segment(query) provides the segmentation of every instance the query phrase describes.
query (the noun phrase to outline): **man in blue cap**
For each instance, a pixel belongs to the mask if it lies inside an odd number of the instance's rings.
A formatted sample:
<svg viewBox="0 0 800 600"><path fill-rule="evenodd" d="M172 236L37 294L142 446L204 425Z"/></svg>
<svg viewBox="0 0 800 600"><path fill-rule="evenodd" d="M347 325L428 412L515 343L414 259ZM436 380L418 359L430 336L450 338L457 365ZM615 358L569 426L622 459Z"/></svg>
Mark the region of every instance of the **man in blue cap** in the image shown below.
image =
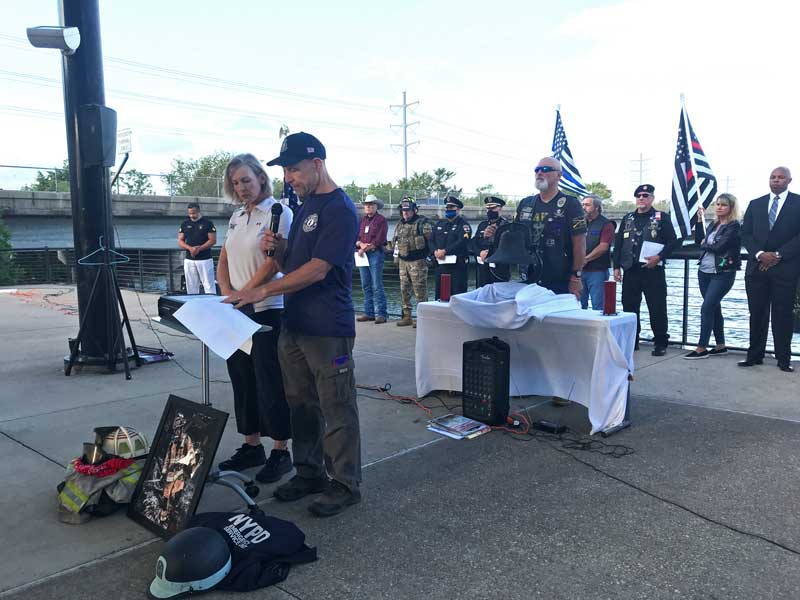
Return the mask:
<svg viewBox="0 0 800 600"><path fill-rule="evenodd" d="M432 243L437 264L435 286L435 299L440 299L441 274L447 274L451 276L451 295L467 292L468 282L469 244L472 235L472 230L470 224L459 214L464 205L459 199L452 196L446 196L444 218L438 221L433 229Z"/></svg>
<svg viewBox="0 0 800 600"><path fill-rule="evenodd" d="M286 396L291 412L293 454L297 475L274 491L279 501L294 501L310 494L325 492L308 507L313 514L322 517L338 514L348 506L360 502L361 462L360 434L352 352L355 334L355 317L352 299L353 250L358 234L359 221L353 202L328 174L325 162L326 150L317 138L303 131L285 137L278 157L266 164L283 166L285 181L291 185L302 201L293 221L287 240L267 229L260 244L263 251L274 250L274 259L285 276L253 289L234 292L227 301L238 306L258 301L273 295L284 294L284 320L278 344Z"/></svg>

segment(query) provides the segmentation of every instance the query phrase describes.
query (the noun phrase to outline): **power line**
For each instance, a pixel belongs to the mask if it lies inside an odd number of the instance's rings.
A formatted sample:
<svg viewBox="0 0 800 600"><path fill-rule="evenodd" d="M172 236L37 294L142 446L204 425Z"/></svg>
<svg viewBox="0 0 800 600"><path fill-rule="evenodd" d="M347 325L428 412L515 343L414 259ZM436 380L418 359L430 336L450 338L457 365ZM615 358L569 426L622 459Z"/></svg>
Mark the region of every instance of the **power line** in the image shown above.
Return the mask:
<svg viewBox="0 0 800 600"><path fill-rule="evenodd" d="M268 119L281 122L290 121L302 121L330 127L358 130L369 132L384 132L383 128L373 126L344 123L300 117L253 111L172 98L122 90L114 88L107 88L108 93L147 103L173 106L184 109L227 114ZM4 70L0 70L0 79L53 87L57 87L61 84L56 79Z"/></svg>
<svg viewBox="0 0 800 600"><path fill-rule="evenodd" d="M200 83L224 89L235 89L250 93L306 102L310 103L339 106L347 109L362 111L367 110L384 114L385 109L378 105L324 97L274 88L248 82L243 82L144 63L109 56L105 56L104 61L114 65L123 70L165 78L172 80L179 79L183 81ZM20 44L20 46L10 46L19 49L30 50L27 40L23 37L0 34L0 38Z"/></svg>

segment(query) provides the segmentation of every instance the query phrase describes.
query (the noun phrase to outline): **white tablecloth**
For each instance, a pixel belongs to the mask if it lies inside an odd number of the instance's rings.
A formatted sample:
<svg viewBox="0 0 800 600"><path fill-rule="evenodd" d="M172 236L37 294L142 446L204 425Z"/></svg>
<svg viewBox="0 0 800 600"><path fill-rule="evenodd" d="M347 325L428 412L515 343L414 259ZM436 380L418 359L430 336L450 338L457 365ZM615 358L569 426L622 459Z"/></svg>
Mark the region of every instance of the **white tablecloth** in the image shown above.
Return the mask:
<svg viewBox="0 0 800 600"><path fill-rule="evenodd" d="M636 335L636 316L632 312L606 317L600 311L576 310L561 312L548 316L542 322L531 319L524 327L515 330L475 327L459 319L450 308L449 303L426 302L418 305L415 366L417 394L421 397L435 390L462 391L462 343L468 341L496 336L510 345L511 358L510 389L512 396L535 395L563 397L587 406L593 434L623 422L627 400L628 376L634 371L633 352Z"/></svg>

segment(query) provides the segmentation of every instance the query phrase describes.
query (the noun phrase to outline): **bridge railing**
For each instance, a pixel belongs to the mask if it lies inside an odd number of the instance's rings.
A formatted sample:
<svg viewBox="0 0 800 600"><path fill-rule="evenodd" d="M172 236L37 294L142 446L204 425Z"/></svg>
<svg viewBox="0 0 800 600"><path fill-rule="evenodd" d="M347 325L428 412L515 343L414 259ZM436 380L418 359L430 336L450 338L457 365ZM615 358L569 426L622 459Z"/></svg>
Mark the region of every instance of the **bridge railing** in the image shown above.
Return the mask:
<svg viewBox="0 0 800 600"><path fill-rule="evenodd" d="M666 274L668 297L670 343L683 346L694 345L699 337L701 297L697 285L696 262L699 257L699 251L683 249L674 253L667 266ZM73 248L36 248L0 251L0 285L7 286L75 283L76 260ZM118 250L130 258L130 262L116 266L121 287L135 291L164 294L185 291L183 267L184 252L180 250L129 248ZM747 349L749 334L749 316L743 274L740 274L722 304L727 346L734 349ZM401 300L398 268L387 253L383 279L390 316L401 315ZM353 278L353 300L357 311L363 311L363 294L357 268ZM647 339L650 333L647 307L643 300L641 314L643 338ZM475 263L471 263L469 286L474 289L476 277ZM800 329L800 296L795 311L795 331ZM429 296L433 299L434 275L430 272L428 284ZM795 336L793 355L800 355L800 336ZM212 253L216 266L219 256L219 248L213 248ZM618 286L618 307L621 307L621 286Z"/></svg>

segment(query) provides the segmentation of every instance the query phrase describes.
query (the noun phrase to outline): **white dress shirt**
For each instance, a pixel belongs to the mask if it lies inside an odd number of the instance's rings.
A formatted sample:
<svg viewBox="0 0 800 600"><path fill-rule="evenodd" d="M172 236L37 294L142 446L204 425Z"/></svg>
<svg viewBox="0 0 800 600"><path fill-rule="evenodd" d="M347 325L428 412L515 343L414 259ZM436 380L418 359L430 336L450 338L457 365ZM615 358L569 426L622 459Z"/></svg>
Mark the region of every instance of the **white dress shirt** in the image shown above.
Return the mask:
<svg viewBox="0 0 800 600"><path fill-rule="evenodd" d="M776 222L784 205L789 193L788 189L778 195L778 202L776 218ZM767 208L767 212L768 216L776 195L770 192ZM763 251L756 252L755 258L757 259Z"/></svg>

